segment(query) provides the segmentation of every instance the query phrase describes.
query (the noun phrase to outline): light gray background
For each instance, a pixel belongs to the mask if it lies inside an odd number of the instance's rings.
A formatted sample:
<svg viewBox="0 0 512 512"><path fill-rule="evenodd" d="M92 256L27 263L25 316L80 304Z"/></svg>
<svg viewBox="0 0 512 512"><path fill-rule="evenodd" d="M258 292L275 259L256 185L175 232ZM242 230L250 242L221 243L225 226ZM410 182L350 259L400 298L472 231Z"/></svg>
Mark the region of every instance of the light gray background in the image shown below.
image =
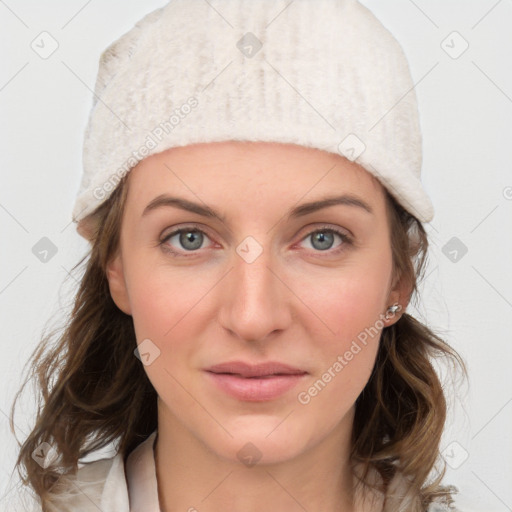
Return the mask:
<svg viewBox="0 0 512 512"><path fill-rule="evenodd" d="M400 41L410 61L419 101L424 141L424 183L436 209L435 219L428 227L432 247L427 277L422 287L423 299L416 313L455 347L469 364L470 384L459 387L456 396L450 398L451 411L442 446L449 465L445 480L461 489L460 508L464 511L504 512L512 510L512 347L512 280L510 270L512 248L512 174L511 170L512 122L512 0L363 0ZM0 261L0 305L2 332L0 411L0 461L0 497L11 492L13 482L9 480L17 448L6 419L25 363L40 338L43 328L56 325L77 283L67 274L85 252L87 245L75 232L70 215L80 178L82 136L89 111L100 53L110 42L132 27L145 13L166 3L161 0L60 1L0 0L1 55L0 82L1 153L0 217L2 238ZM58 48L47 60L40 57L30 45L45 30L58 42ZM29 396L16 420L21 439L29 430L34 406ZM45 264L31 250L42 237L48 237L58 250ZM466 42L469 48L456 59Z"/></svg>

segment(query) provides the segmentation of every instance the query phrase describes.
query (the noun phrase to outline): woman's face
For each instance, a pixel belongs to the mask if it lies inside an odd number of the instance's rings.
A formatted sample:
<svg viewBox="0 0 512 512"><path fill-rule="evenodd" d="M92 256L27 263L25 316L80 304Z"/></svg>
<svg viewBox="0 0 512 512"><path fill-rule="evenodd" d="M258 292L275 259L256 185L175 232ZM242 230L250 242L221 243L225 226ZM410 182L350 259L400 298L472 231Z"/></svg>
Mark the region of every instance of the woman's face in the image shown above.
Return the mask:
<svg viewBox="0 0 512 512"><path fill-rule="evenodd" d="M346 442L352 425L355 402L368 380L375 362L381 330L398 319L384 317L388 306L401 300L398 288L392 289L392 259L384 189L368 172L338 155L289 144L224 142L175 148L143 160L129 175L129 191L123 217L119 253L107 270L111 293L119 308L133 317L136 336L146 373L159 396L159 424L191 437L221 457L236 461L250 456L269 463L291 459L320 444Z"/></svg>

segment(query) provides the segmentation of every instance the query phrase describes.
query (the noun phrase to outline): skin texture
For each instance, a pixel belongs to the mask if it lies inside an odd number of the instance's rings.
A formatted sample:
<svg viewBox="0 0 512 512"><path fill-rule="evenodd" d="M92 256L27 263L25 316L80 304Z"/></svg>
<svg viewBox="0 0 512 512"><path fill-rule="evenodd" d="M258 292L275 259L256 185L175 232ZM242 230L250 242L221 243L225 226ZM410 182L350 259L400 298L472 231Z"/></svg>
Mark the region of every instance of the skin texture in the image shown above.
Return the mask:
<svg viewBox="0 0 512 512"><path fill-rule="evenodd" d="M392 259L384 189L367 171L338 155L290 144L230 142L177 147L145 159L130 172L128 197L122 223L120 250L107 269L111 294L118 307L133 318L138 344L147 339L161 352L145 369L159 396L158 437L155 450L161 510L241 511L249 512L264 509L293 511L377 510L377 504L361 506L352 491L353 475L349 462L350 440L355 401L368 380L377 354L379 335L371 337L349 361L345 358L342 370L333 372L333 364L348 351L356 352L353 343L365 328L390 326L400 315L381 320L389 305L399 302L405 310L407 296L403 283L392 283ZM205 368L218 363L237 360L255 363L277 360L308 372L297 386L274 400L255 403L236 399L213 386ZM371 207L373 213L352 205L334 205L294 219L287 219L289 210L303 203L344 194L359 197ZM145 207L160 194L171 194L216 210L226 221L167 206L157 208L142 216ZM195 251L186 250L193 244L176 235L159 245L175 229L189 227L205 231ZM298 400L298 393L307 391L331 368L331 379L306 405ZM242 246L253 256L256 245L240 245L250 235L264 251L250 263L236 252ZM315 240L314 230L338 229L352 240L346 242L336 234L322 244ZM262 457L250 467L239 460L239 453ZM176 250L177 256L163 250L164 246Z"/></svg>

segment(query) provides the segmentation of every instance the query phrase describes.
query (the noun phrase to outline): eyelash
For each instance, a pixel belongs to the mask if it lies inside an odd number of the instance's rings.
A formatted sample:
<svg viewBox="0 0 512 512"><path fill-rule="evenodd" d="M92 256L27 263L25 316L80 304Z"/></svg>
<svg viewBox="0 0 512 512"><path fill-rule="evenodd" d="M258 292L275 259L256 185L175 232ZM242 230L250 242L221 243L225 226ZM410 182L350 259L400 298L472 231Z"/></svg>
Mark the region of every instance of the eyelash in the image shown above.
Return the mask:
<svg viewBox="0 0 512 512"><path fill-rule="evenodd" d="M318 250L314 251L320 253L324 252L330 255L335 255L347 249L347 246L353 245L353 241L351 237L344 232L329 226L323 226L313 230L306 234L307 235L300 240L303 241L312 235L320 232L325 233L333 233L337 235L341 238L342 242L338 248L322 251ZM186 226L170 233L160 240L159 244L165 252L172 254L175 257L192 257L200 250L190 251L190 254L184 254L171 248L171 247L165 243L174 236L182 233L191 231L200 233L210 238L206 232L194 226Z"/></svg>

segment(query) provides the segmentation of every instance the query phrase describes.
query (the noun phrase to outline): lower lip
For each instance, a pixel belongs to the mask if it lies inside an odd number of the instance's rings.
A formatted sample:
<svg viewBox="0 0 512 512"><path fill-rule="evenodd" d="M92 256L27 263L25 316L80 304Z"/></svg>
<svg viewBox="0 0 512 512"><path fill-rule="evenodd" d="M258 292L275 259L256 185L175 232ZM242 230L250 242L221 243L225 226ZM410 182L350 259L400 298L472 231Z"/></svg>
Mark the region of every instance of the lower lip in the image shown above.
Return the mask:
<svg viewBox="0 0 512 512"><path fill-rule="evenodd" d="M252 401L256 402L267 401L277 398L296 386L298 382L307 374L278 375L267 377L246 378L231 374L212 373L208 371L206 372L217 386L223 391L237 399L245 401Z"/></svg>

